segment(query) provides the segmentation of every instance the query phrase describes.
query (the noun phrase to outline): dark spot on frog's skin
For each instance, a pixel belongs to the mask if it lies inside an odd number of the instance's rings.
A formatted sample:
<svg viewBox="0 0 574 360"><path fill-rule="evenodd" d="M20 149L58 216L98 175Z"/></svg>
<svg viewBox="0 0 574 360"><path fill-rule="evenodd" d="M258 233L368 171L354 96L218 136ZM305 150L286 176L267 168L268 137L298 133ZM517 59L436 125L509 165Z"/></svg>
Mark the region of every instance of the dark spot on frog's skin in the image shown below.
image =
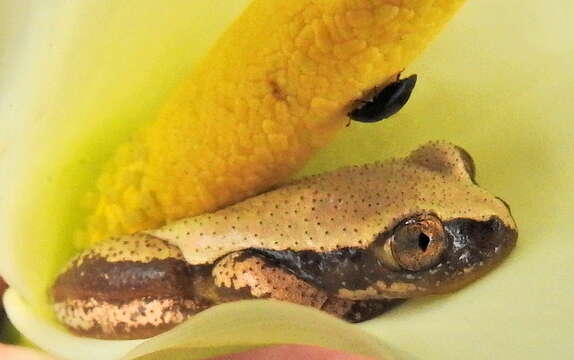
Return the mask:
<svg viewBox="0 0 574 360"><path fill-rule="evenodd" d="M353 120L367 123L378 122L395 114L407 103L414 88L417 80L417 75L415 74L406 78L398 80L389 84L379 91L369 101L362 101L358 107L348 113L348 116Z"/></svg>

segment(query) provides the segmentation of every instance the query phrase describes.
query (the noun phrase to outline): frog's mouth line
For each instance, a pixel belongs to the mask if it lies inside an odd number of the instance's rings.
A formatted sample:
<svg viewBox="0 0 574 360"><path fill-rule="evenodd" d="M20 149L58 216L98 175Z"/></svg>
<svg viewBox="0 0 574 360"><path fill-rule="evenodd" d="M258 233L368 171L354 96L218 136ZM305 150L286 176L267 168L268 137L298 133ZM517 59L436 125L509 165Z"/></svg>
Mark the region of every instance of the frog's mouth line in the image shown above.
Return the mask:
<svg viewBox="0 0 574 360"><path fill-rule="evenodd" d="M478 221L466 219L456 219L445 222L444 226L449 238L449 247L442 261L430 268L422 271L394 270L384 266L376 257L371 248L346 248L323 253L304 251L253 249L247 250L265 256L273 264L289 271L299 278L308 282L329 293L355 300L370 298L410 298L424 295L450 292L458 289L477 279L492 269L506 258L515 246L517 235L517 231L507 226L496 216L487 221Z"/></svg>

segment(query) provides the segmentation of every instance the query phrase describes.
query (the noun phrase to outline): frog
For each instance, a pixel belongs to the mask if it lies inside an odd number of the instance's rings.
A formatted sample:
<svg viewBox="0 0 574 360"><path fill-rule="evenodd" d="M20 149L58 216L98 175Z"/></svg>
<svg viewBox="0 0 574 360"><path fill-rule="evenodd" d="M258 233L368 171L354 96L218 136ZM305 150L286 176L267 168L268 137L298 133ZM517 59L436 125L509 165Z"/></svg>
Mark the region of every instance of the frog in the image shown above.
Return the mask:
<svg viewBox="0 0 574 360"><path fill-rule="evenodd" d="M312 307L351 322L365 321L376 317L408 299L457 291L480 278L506 259L516 245L518 230L507 203L479 186L476 181L474 160L464 149L451 143L439 141L424 144L404 157L349 167L296 180L217 211L174 221L160 227L110 239L84 251L71 260L54 282L51 293L57 318L76 334L105 339L131 339L152 337L170 329L197 313L223 303L253 299L268 299L289 302Z"/></svg>

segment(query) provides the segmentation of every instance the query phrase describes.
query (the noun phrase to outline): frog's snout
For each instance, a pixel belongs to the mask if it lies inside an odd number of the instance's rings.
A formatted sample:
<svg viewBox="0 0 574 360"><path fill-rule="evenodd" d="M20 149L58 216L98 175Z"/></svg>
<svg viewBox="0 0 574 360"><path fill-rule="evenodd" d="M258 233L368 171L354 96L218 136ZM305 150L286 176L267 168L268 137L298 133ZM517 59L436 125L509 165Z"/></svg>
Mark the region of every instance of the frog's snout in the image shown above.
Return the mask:
<svg viewBox="0 0 574 360"><path fill-rule="evenodd" d="M447 293L457 290L478 279L494 268L506 258L515 246L518 234L513 224L507 224L497 216L492 216L489 220L481 221L463 218L442 222L444 236L439 233L433 234L426 229L421 233L429 235L430 243L423 243L427 249L417 249L421 253L428 251L433 239L441 239L440 259L433 257L433 261L420 268L408 268L403 265L395 266L387 254L382 260L383 266L379 275L380 281L374 282L374 287L381 298L409 298L433 294ZM357 293L349 296L360 298L365 294ZM382 255L374 253L380 260ZM410 242L416 245L416 239ZM391 240L397 235L388 238Z"/></svg>
<svg viewBox="0 0 574 360"><path fill-rule="evenodd" d="M458 219L445 223L445 230L449 235L451 248L445 260L429 271L427 278L423 287L427 289L427 293L444 293L453 291L461 288L473 281L481 277L501 263L508 256L515 246L518 234L515 228L506 224L496 215L485 221L478 221L466 219Z"/></svg>

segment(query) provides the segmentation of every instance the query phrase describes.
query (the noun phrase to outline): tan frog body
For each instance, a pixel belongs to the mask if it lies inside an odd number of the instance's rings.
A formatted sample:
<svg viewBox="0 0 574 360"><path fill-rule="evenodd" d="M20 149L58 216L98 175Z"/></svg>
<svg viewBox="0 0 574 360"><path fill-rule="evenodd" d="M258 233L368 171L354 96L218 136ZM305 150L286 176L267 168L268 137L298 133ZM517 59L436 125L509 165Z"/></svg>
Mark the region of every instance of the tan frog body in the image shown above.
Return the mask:
<svg viewBox="0 0 574 360"><path fill-rule="evenodd" d="M383 312L401 299L454 291L480 277L504 259L515 246L517 231L507 204L474 184L474 162L464 150L446 143L429 143L402 159L346 168L301 180L215 212L178 221L157 229L113 239L86 251L75 258L58 278L52 289L57 317L76 333L101 338L139 338L153 336L178 324L193 314L217 304L241 299L270 298L312 306L353 322L366 320Z"/></svg>

